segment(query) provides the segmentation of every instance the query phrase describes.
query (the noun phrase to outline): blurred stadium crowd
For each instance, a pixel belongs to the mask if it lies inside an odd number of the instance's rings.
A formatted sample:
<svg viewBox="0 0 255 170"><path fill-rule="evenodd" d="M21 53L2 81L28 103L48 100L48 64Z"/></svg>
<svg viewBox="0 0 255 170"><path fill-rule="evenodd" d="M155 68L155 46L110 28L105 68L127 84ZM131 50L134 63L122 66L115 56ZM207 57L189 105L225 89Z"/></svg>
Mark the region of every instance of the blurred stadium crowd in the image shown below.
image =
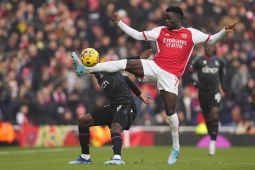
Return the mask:
<svg viewBox="0 0 255 170"><path fill-rule="evenodd" d="M222 106L220 115L221 125L239 127L237 133L254 134L255 106L251 101L250 94L255 85L255 51L254 47L255 37L255 1L251 0L127 0L30 0L1 0L0 7L0 108L5 120L19 125L28 123L38 125L48 124L53 125L76 125L78 118L95 109L103 106L109 102L105 97L93 76L87 75L80 77L76 76L71 59L71 51L79 53L85 48L90 47L97 49L100 54L102 61L115 60L137 55L150 48L156 53L155 43L142 41L136 41L130 38L115 26L111 20L112 13L117 11L125 23L140 31L149 29L164 24L164 11L170 5L179 5L184 11L185 15L183 21L184 27L193 27L207 33L214 34L228 24L237 21L239 25L234 34L226 36L217 46L217 56L224 58L226 62L226 75L224 84L227 89L222 97ZM197 89L192 85L191 75L186 71L179 84L179 100L177 106L177 110L181 125L197 126L203 119L198 101ZM148 93L155 100L153 105L145 105L135 98L138 108L138 116L134 123L138 125L165 125L164 110L161 100L154 84L139 83L134 76L129 75L142 91ZM191 60L195 57L203 55L203 45L197 45L192 54Z"/></svg>

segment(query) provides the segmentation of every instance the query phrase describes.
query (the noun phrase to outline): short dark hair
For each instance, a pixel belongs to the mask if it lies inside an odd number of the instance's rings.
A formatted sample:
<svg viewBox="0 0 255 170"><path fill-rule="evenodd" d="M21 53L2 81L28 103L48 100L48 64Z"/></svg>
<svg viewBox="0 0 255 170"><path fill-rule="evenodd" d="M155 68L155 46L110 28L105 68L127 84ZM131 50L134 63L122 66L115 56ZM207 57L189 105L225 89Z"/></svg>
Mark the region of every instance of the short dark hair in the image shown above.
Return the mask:
<svg viewBox="0 0 255 170"><path fill-rule="evenodd" d="M167 8L166 11L167 12L171 12L178 13L181 17L182 19L184 16L183 10L179 7L177 6L171 6Z"/></svg>

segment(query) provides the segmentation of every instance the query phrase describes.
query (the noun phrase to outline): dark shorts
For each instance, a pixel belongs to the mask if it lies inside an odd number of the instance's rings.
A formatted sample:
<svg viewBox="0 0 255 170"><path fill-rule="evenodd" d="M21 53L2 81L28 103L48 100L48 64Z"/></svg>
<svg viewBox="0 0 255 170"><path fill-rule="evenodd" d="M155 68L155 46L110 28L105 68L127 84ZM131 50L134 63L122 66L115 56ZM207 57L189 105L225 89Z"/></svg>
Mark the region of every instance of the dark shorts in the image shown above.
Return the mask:
<svg viewBox="0 0 255 170"><path fill-rule="evenodd" d="M127 130L130 128L132 123L136 116L136 111L134 111L131 107L123 105L120 105L116 107L110 106L106 106L97 110L93 111L90 113L95 122L95 126L100 126L107 125L110 129L112 123L119 123L122 127L122 129Z"/></svg>
<svg viewBox="0 0 255 170"><path fill-rule="evenodd" d="M209 114L212 107L220 107L221 95L219 92L199 92L199 98L200 106L202 110L203 114Z"/></svg>

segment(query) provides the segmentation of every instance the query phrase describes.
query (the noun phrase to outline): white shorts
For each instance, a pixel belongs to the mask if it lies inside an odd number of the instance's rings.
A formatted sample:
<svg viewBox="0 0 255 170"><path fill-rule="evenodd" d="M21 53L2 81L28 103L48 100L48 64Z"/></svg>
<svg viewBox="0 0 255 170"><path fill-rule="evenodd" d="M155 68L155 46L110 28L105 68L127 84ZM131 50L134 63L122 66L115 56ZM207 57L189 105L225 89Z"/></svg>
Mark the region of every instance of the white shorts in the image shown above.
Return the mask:
<svg viewBox="0 0 255 170"><path fill-rule="evenodd" d="M164 90L175 94L178 95L178 87L179 79L174 75L162 69L152 60L141 59L141 60L143 67L144 73L144 77L142 78L138 78L139 81L146 82L157 83L157 86L158 90Z"/></svg>

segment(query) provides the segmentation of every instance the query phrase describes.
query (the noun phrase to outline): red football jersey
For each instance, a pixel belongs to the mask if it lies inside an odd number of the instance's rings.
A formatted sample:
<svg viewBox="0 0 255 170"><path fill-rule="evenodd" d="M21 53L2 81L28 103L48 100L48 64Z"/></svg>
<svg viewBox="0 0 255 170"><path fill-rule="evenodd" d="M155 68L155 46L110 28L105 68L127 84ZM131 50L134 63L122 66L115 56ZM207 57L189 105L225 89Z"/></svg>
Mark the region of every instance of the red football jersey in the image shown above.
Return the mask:
<svg viewBox="0 0 255 170"><path fill-rule="evenodd" d="M145 40L150 41L156 41L158 52L155 56L154 60L157 65L164 70L179 77L182 76L195 44L202 43L206 42L211 36L193 28L185 28L183 27L177 30L168 30L166 26L161 26L155 28L151 30L145 31L142 32Z"/></svg>

